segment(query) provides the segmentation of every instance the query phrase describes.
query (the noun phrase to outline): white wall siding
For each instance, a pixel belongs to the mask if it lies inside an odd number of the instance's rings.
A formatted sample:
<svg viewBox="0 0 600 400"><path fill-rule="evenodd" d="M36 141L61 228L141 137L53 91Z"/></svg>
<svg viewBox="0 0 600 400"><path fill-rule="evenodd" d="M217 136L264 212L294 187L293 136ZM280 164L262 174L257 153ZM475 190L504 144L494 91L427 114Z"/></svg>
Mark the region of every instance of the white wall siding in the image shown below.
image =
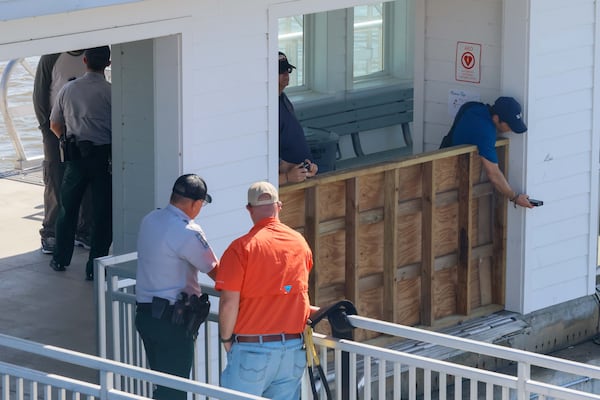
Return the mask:
<svg viewBox="0 0 600 400"><path fill-rule="evenodd" d="M425 30L424 55L425 59L423 112L424 116L422 138L416 137L416 140L422 140L424 151L437 149L442 138L447 132L454 118L448 114L448 96L450 90L463 90L481 95L482 102L491 102L497 97L500 87L502 11L502 1L498 0L478 2L463 0L449 2L441 0L425 0ZM456 62L456 48L459 41L481 44L481 80L480 84L460 82L455 80Z"/></svg>
<svg viewBox="0 0 600 400"><path fill-rule="evenodd" d="M597 235L597 220L591 220L590 192L598 185L592 182L592 166L597 158L598 149L593 148L592 112L593 106L595 26L595 5L593 0L561 1L531 0L531 14L528 122L530 128L527 134L527 191L531 196L545 200L544 206L526 213L526 231L524 297L523 312L529 312L589 294L590 262L595 261L595 249L590 247L590 235Z"/></svg>
<svg viewBox="0 0 600 400"><path fill-rule="evenodd" d="M251 182L268 178L268 167L277 161L277 154L270 154L269 147L267 105L269 101L266 44L268 24L267 20L266 5L256 2L208 2L198 6L198 13L195 17L193 48L194 56L192 113L187 120L192 122L190 129L184 129L183 145L184 149L184 170L195 171L206 179L214 201L210 206L203 210L200 220L210 238L217 254L221 254L232 239L246 231L252 224L244 208L247 188Z"/></svg>

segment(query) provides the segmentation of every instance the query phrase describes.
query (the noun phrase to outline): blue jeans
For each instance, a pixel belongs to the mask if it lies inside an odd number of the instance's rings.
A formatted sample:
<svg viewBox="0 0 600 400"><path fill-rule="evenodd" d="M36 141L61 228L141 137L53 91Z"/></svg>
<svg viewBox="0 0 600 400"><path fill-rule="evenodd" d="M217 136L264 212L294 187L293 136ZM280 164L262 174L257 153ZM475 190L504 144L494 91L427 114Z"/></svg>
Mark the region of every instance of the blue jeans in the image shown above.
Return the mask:
<svg viewBox="0 0 600 400"><path fill-rule="evenodd" d="M233 343L230 351L227 355L227 365L221 376L221 383L223 387L273 399L289 400L300 398L300 389L301 381L306 365L306 353L303 347L303 339L292 339L284 342L279 341L262 343Z"/></svg>

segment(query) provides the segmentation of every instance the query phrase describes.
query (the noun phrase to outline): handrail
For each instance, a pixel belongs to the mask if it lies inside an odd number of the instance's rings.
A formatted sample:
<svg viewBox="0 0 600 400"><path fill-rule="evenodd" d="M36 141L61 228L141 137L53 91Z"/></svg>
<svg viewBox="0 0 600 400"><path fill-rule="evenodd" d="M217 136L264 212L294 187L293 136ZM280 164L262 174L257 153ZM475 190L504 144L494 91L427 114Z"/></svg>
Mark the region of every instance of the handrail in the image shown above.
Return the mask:
<svg viewBox="0 0 600 400"><path fill-rule="evenodd" d="M332 389L338 398L359 399L358 390L363 394L378 390L380 399L387 392L387 398L399 398L401 391L409 391L414 399L419 389L426 393L439 393L439 399L463 398L461 382L465 384L472 397L478 391L477 384L485 385L486 399L498 398L494 392L501 391L503 399L512 396L522 399L536 396L543 396L566 400L600 399L593 389L571 389L566 387L600 379L600 367L474 340L355 315L347 315L347 320L352 327L388 335L401 341L407 339L515 362L519 367L516 374L463 365L450 359L444 360L382 346L344 339L338 339L318 333L312 335ZM99 308L98 321L114 325L112 329L107 329L106 324L99 334L100 347L106 349L106 343L102 347L102 341L111 342L111 335L120 335L125 340L136 340L132 323L133 314L128 314L128 307L135 303L135 295L131 289L135 287L135 268L131 268L137 257L137 253L133 253L103 257L95 261L95 275L99 278L95 285ZM199 352L194 357L197 364L204 360L205 367L219 374L223 367L220 342L211 339L197 344L196 349L203 348L204 359ZM536 376L535 366L581 377L566 384L558 385L547 381L543 375ZM347 397L343 396L343 359L345 355L348 360L348 387L357 388L349 391ZM119 286L118 281L128 282L129 291L108 293ZM113 351L126 351L140 346L129 342L126 346L115 345ZM219 298L219 293L211 287L202 285L202 291ZM194 374L196 380L207 382L219 382L210 377ZM218 316L212 312L206 326L215 326ZM450 397L445 388L453 386L456 391L455 396ZM218 334L215 329L204 334L208 338ZM302 399L311 398L305 386ZM107 315L102 312L106 310L114 310ZM111 358L108 354L101 352L101 356ZM114 358L122 358L117 353Z"/></svg>
<svg viewBox="0 0 600 400"><path fill-rule="evenodd" d="M8 88L10 77L16 65L20 64L33 78L35 76L35 72L27 62L22 58L9 60L4 70L0 79L0 112L3 118L7 133L11 141L16 153L16 168L22 170L24 169L26 163L43 159L43 156L36 156L28 158L12 119L8 105Z"/></svg>
<svg viewBox="0 0 600 400"><path fill-rule="evenodd" d="M110 382L111 377L117 374L188 392L201 394L216 398L237 400L248 399L263 399L263 397L255 396L188 379L178 377L167 374L98 357L54 346L46 345L35 342L6 335L0 333L0 346L6 347L97 370L100 372L100 381L103 385L97 385L58 376L59 375L36 374L37 371L20 368L21 372L27 372L30 377L47 384L69 384L69 389L74 390L101 398L124 398L131 399L140 397L115 389ZM8 368L10 364L0 363L0 370L3 365Z"/></svg>
<svg viewBox="0 0 600 400"><path fill-rule="evenodd" d="M348 319L352 327L376 331L382 333L396 337L404 338L479 354L539 367L557 370L577 375L587 376L596 379L600 379L600 366L582 363L527 351L484 342L416 328L349 314Z"/></svg>

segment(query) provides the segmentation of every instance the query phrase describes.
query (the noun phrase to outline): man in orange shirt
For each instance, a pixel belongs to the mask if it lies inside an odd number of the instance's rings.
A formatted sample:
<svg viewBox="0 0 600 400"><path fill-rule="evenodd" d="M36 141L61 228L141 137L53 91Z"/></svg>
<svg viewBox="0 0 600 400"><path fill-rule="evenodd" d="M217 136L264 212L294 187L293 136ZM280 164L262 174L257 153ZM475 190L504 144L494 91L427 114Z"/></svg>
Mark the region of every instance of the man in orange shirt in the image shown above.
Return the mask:
<svg viewBox="0 0 600 400"><path fill-rule="evenodd" d="M224 387L274 399L299 399L301 378L306 365L306 355L303 346L303 332L311 310L308 294L308 277L313 264L312 251L302 235L280 222L279 215L282 205L278 198L277 188L267 182L258 182L251 185L248 191L248 203L246 207L254 224L248 233L232 242L221 258L215 288L221 292L219 312L219 327L221 338L227 352L227 365L220 379Z"/></svg>

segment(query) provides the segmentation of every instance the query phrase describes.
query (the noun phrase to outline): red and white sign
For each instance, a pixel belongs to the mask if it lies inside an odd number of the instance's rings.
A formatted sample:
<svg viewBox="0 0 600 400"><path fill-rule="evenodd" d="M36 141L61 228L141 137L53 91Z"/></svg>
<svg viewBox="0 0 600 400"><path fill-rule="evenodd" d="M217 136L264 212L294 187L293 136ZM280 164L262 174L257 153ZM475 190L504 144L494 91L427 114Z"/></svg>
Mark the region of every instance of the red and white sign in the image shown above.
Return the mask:
<svg viewBox="0 0 600 400"><path fill-rule="evenodd" d="M458 81L476 83L480 83L481 79L481 70L480 66L481 58L481 44L465 42L457 42L455 79Z"/></svg>

